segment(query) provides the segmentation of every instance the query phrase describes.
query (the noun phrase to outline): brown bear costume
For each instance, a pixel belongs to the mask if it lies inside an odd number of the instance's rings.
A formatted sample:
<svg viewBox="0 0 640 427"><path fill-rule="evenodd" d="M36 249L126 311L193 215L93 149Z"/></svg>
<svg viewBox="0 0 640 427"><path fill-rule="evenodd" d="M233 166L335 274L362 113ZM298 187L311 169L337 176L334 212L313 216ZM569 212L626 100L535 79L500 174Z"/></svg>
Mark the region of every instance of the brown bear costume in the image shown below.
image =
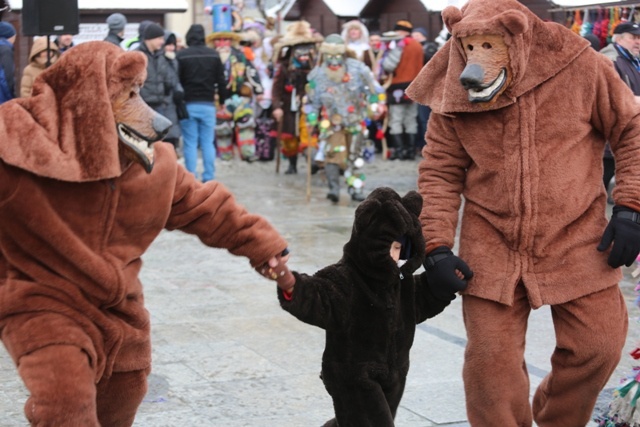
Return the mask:
<svg viewBox="0 0 640 427"><path fill-rule="evenodd" d="M455 297L455 292L443 290L435 294L425 275L412 275L424 261L424 242L418 217L422 207L422 198L414 190L402 198L390 188L377 188L357 208L351 237L344 247L342 259L337 263L322 269L311 276L294 272L296 282L290 297L277 289L281 307L302 321L326 330L326 340L322 363L322 380L333 400L336 418L327 422L325 426L368 426L391 427L403 393L409 366L409 353L413 343L416 325L440 313ZM390 255L391 244L404 237L403 250L407 251L406 263L399 268Z"/></svg>
<svg viewBox="0 0 640 427"><path fill-rule="evenodd" d="M469 421L474 426L532 426L532 417L539 426L586 426L598 395L618 363L627 330L627 310L617 283L621 279L620 264L630 265L638 254L640 197L640 107L607 58L591 49L588 42L560 25L543 21L516 0L471 0L460 10L454 7L443 10L443 18L452 37L421 72L407 92L414 100L432 108L417 184L425 202L421 216L428 257L439 248L453 248L462 196L465 201L461 223L459 254L475 273L463 297L463 310L468 339L463 372ZM556 333L556 347L551 360L552 370L538 388L530 405L530 385L524 357L525 337L530 311L550 304ZM616 157L615 211L609 223L605 214L606 196L602 181L602 155L608 139ZM497 68L490 52L506 46L504 62ZM491 64L471 61L481 51Z"/></svg>
<svg viewBox="0 0 640 427"><path fill-rule="evenodd" d="M257 267L284 250L287 244L264 218L245 212L226 188L213 181L204 185L177 163L172 145L158 142L147 149L145 141L166 130L168 121L155 113L139 98L139 89L146 77L146 59L140 52L126 52L106 42L88 42L73 48L36 80L32 98L11 101L0 106L0 232L0 335L30 393L24 412L32 425L65 426L130 426L146 390L146 379L151 363L150 322L138 276L144 252L163 229L179 230L196 235L208 246L228 249L231 253L247 257Z"/></svg>

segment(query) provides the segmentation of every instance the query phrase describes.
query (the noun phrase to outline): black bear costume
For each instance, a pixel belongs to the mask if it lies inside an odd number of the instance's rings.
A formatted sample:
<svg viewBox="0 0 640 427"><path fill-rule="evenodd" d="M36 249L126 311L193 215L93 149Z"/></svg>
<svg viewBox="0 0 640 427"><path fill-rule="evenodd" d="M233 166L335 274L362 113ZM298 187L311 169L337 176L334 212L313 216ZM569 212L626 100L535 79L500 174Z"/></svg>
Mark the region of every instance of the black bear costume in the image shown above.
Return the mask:
<svg viewBox="0 0 640 427"><path fill-rule="evenodd" d="M436 289L427 282L425 274L412 275L423 264L425 244L418 216L422 208L422 197L413 190L402 198L391 188L377 188L357 207L351 238L344 247L342 259L337 263L324 268L311 276L294 272L296 283L291 294L277 290L281 307L302 321L326 330L326 342L322 364L322 379L333 400L336 417L324 425L356 426L393 426L395 415L403 393L409 366L409 352L413 343L416 325L442 312L455 297L455 292L444 289ZM400 268L389 253L393 241L402 242L405 262Z"/></svg>

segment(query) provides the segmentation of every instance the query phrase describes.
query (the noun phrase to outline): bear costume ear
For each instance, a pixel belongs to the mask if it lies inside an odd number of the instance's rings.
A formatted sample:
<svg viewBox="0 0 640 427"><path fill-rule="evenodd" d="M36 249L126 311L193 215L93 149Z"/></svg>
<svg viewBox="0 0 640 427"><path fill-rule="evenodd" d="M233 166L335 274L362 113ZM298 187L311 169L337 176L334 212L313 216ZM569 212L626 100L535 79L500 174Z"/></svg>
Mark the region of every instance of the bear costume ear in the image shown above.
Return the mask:
<svg viewBox="0 0 640 427"><path fill-rule="evenodd" d="M125 52L117 57L110 69L110 77L119 81L133 80L140 76L144 77L143 81L146 77L146 64L147 60L144 54L141 52L130 51L132 52Z"/></svg>
<svg viewBox="0 0 640 427"><path fill-rule="evenodd" d="M423 198L418 192L414 191L409 191L402 199L402 204L406 209L408 211L415 216L419 216L422 210L423 202Z"/></svg>
<svg viewBox="0 0 640 427"><path fill-rule="evenodd" d="M353 228L355 233L358 234L362 232L372 221L377 213L379 213L382 204L379 200L375 199L367 199L360 204L356 210L355 215L355 219Z"/></svg>
<svg viewBox="0 0 640 427"><path fill-rule="evenodd" d="M461 10L454 6L447 6L442 12L442 18L446 26L449 33L453 34L453 26L457 23L462 19L462 14Z"/></svg>
<svg viewBox="0 0 640 427"><path fill-rule="evenodd" d="M501 25L508 30L511 35L518 35L526 32L528 28L528 22L525 14L519 11L515 10L507 10L496 17L497 21Z"/></svg>

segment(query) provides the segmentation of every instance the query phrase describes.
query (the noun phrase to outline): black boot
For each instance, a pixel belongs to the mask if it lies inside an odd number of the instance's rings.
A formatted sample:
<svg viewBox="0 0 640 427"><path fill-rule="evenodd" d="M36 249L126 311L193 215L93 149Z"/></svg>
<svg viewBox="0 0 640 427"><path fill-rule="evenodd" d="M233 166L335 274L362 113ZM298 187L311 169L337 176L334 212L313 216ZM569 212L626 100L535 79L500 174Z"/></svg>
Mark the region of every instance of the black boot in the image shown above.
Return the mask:
<svg viewBox="0 0 640 427"><path fill-rule="evenodd" d="M389 160L393 160L400 159L402 154L403 142L402 134L390 134L387 142L388 148L390 153Z"/></svg>
<svg viewBox="0 0 640 427"><path fill-rule="evenodd" d="M298 159L297 155L292 156L288 157L289 161L289 166L287 170L286 169L285 174L297 174L297 159Z"/></svg>
<svg viewBox="0 0 640 427"><path fill-rule="evenodd" d="M403 140L403 147L402 160L415 160L416 154L416 148L415 144L416 134L405 134Z"/></svg>

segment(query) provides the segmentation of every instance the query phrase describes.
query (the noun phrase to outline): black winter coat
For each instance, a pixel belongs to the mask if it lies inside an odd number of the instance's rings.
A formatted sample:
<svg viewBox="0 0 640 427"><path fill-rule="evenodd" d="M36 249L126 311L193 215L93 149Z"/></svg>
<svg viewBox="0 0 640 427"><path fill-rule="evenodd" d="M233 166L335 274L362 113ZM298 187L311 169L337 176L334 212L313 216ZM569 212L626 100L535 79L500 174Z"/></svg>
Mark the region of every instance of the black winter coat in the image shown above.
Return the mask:
<svg viewBox="0 0 640 427"><path fill-rule="evenodd" d="M391 426L402 395L409 366L409 353L413 343L416 325L440 313L455 297L454 293L448 301L437 300L424 274L412 275L423 263L425 245L418 217L422 207L422 199L416 191L409 192L402 200L394 190L379 187L358 207L350 241L344 247L344 255L338 263L324 268L311 276L294 272L296 282L291 300L287 300L280 289L278 293L281 307L302 321L326 330L326 343L322 363L322 380L333 399L337 422L342 426ZM390 256L391 243L405 235L409 243L402 247L412 249L407 262L400 268Z"/></svg>

